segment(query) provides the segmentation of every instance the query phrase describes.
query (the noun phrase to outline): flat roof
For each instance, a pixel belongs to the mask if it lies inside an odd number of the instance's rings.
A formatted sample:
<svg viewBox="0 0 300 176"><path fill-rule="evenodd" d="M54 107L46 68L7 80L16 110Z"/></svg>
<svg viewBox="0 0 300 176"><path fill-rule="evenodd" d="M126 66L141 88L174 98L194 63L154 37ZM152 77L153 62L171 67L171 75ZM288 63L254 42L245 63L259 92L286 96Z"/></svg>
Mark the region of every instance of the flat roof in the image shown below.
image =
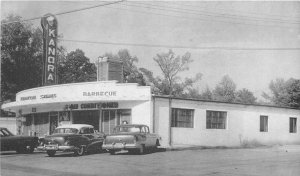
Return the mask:
<svg viewBox="0 0 300 176"><path fill-rule="evenodd" d="M168 99L172 98L171 99L181 100L196 101L202 102L215 103L231 104L238 105L254 106L265 107L269 107L276 108L289 109L300 110L300 108L291 107L285 106L286 107L281 106L271 105L255 104L238 103L234 102L228 102L212 100L208 100L192 98L188 98L176 97L165 95L152 95L152 97L163 98Z"/></svg>

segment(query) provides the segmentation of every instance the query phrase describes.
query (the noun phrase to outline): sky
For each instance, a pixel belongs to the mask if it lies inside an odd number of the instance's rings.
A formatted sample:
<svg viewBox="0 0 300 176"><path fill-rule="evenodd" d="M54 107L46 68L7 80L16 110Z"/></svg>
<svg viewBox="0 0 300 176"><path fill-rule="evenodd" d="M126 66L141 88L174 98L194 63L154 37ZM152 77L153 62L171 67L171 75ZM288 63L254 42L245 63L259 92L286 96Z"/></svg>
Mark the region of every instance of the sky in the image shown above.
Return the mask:
<svg viewBox="0 0 300 176"><path fill-rule="evenodd" d="M96 58L108 52L116 53L121 49L128 49L131 55L139 57L138 67L143 67L153 71L154 75L161 75L158 65L153 60L156 54L166 52L171 49L178 55L183 55L187 52L191 53L192 62L188 71L180 73L182 79L195 76L199 72L203 74L202 80L197 85L201 92L207 86L212 90L224 75L229 75L237 85L237 89L246 88L253 92L260 100L262 92L269 92L269 83L277 78L287 79L291 78L300 79L300 1L287 2L283 1L216 1L212 2L206 1L127 1L111 5L97 7L56 16L58 21L58 33L63 36L64 41L60 43L70 52L81 48L92 62L95 62ZM48 13L55 14L108 3L104 1L1 1L1 21L10 13L18 15L25 19L40 17ZM40 28L40 19L27 21ZM102 44L106 42L111 43L122 43L123 45ZM143 46L133 46L128 44L140 44ZM97 43L79 42L73 41L88 41Z"/></svg>

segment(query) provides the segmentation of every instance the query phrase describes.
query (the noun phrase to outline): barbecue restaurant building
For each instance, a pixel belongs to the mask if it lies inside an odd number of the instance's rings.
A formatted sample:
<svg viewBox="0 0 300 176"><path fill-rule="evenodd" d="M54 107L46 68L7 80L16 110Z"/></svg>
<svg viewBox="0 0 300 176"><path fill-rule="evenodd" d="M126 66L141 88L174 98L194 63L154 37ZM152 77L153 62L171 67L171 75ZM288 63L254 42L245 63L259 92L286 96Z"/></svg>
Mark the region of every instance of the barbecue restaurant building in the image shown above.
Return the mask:
<svg viewBox="0 0 300 176"><path fill-rule="evenodd" d="M75 124L82 123L94 125L95 129L108 134L112 132L115 126L123 123L134 124L145 124L149 126L152 132L159 134L162 138L161 142L162 146L177 145L224 146L233 146L254 145L261 144L265 145L282 144L300 144L299 121L300 113L300 109L285 108L273 106L239 104L191 99L173 98L151 95L151 91L149 86L139 86L134 83L119 83L116 81L99 81L95 82L89 82L55 85L41 87L25 90L17 93L15 102L11 102L3 105L2 109L16 113L19 120L19 133L25 135L35 135L41 137L52 133L55 128L63 124Z"/></svg>
<svg viewBox="0 0 300 176"><path fill-rule="evenodd" d="M97 81L57 85L56 62L57 18L51 14L46 14L41 20L43 31L43 64L43 87L39 87L22 91L16 94L16 101L1 105L3 110L16 113L18 134L43 137L52 133L56 127L65 124L91 124L99 131L110 134L115 126L123 123L134 124L144 124L149 126L151 131L160 135L162 146L181 145L222 146L234 146L263 144L267 145L278 144L300 144L299 122L300 114L300 109L285 108L272 106L250 105L188 99L175 98L151 95L151 90L149 86L139 86L134 83L123 83L123 64L119 61L106 58L98 58L97 67Z"/></svg>

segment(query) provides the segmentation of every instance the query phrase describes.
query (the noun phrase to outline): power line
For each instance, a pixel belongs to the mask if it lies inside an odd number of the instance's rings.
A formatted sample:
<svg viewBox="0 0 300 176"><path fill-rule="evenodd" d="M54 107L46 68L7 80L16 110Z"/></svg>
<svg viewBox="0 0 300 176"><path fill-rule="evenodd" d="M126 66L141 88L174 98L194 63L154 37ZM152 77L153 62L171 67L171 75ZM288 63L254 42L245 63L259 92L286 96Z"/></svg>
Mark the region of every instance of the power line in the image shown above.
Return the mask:
<svg viewBox="0 0 300 176"><path fill-rule="evenodd" d="M190 17L179 15L179 16L159 13L155 13L150 11L146 12L144 11L134 10L126 8L108 7L104 7L107 8L123 10L127 10L128 11L141 13L146 14L152 14L157 15L171 17L179 19L178 18L193 20L198 20L211 22L215 22L228 23L242 25L256 26L261 27L273 27L286 28L290 28L290 26L274 25L256 24L243 23L239 22L231 21L226 21L211 19L206 19L194 17ZM125 4L121 4L119 5L131 7L135 7L150 8L148 7L146 7L134 5ZM149 7L153 9L159 10L159 9Z"/></svg>
<svg viewBox="0 0 300 176"><path fill-rule="evenodd" d="M178 10L187 13L196 14L206 16L219 17L224 18L228 18L237 19L242 17L243 18L248 18L249 20L264 21L270 22L273 21L281 23L300 24L300 21L287 20L270 18L258 17L242 15L236 15L225 13L219 13L208 11L199 10L183 8L176 8L168 5L167 8L163 8L166 9L170 9L174 11ZM139 4L143 5L157 7L163 7L161 6L156 4L142 3L138 2L134 2L130 1L132 2L126 2L129 3ZM191 11L195 12L199 12L197 13L191 13ZM240 18L239 20L241 20Z"/></svg>
<svg viewBox="0 0 300 176"><path fill-rule="evenodd" d="M134 2L129 2L132 3L136 3L134 4L130 4L126 3L127 4L121 4L122 6L126 5L138 7L153 9L158 10L162 10L167 11L176 12L195 15L214 17L220 17L224 18L226 17L219 14L220 15L215 15L199 13L195 13L188 11L185 10L181 8L174 9L170 8L172 9L161 8L161 6L146 4ZM271 26L271 25L266 25L252 24L242 23L234 21L225 21L213 19L205 19L211 21L224 22L238 24L252 25L267 26ZM300 23L290 23L291 24L295 25L296 24L300 24ZM144 5L145 6L141 6L135 4L138 4ZM230 17L228 18L232 18L234 17ZM236 20L236 16L234 19ZM277 25L273 25L272 26L276 26ZM289 23L290 22L287 22L285 23ZM259 21L257 20L256 20L254 21ZM153 7L148 7L151 6ZM241 20L240 18L239 20ZM270 22L269 20L268 22Z"/></svg>
<svg viewBox="0 0 300 176"><path fill-rule="evenodd" d="M230 11L231 13L234 12L243 12L241 13L249 15L251 14L262 17L262 15L266 17L276 17L292 19L296 19L295 17L291 16L283 15L279 15L262 13L258 13L252 12L233 9L227 10L229 9L219 8L215 8L214 6L213 10L212 8L201 8L206 10L210 9L212 10L226 11ZM197 9L199 9L198 7L194 5L188 4L184 3L186 4L180 4L180 6L193 7L193 8L197 7ZM171 4L168 1L160 1L160 3L164 3ZM297 18L298 20L300 19L298 18ZM192 0L191 2L193 2Z"/></svg>
<svg viewBox="0 0 300 176"><path fill-rule="evenodd" d="M88 10L94 8L110 5L122 2L125 0L120 0L122 1L111 2L103 4L101 4L89 7L82 8L69 11L57 13L53 15L57 15L57 16L66 14L71 13L77 12L79 11ZM13 21L9 22L1 23L1 25L5 25L13 23L18 23L26 21L30 21L40 19L45 16L38 16L40 17L29 18L31 19L26 19L18 21Z"/></svg>
<svg viewBox="0 0 300 176"><path fill-rule="evenodd" d="M162 48L160 47L166 48L170 48L189 49L193 49L210 50L214 49L221 50L252 50L269 51L274 50L289 51L293 50L297 51L300 50L300 48L296 47L278 48L258 48L240 47L207 47L189 46L171 45L150 44L145 44L129 43L111 42L92 41L82 40L63 39L60 39L60 41L67 42L83 43L109 45L121 45L132 46L149 47L153 47Z"/></svg>

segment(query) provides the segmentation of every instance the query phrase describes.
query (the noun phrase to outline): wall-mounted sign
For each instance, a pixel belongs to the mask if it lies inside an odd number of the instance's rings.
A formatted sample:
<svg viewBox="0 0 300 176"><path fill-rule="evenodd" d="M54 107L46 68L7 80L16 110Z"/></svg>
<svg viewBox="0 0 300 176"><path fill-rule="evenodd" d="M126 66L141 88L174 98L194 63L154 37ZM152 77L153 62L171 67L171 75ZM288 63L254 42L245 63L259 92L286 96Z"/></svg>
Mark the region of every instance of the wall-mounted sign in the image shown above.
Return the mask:
<svg viewBox="0 0 300 176"><path fill-rule="evenodd" d="M99 91L95 92L83 92L83 96L93 97L102 96L108 96L106 97L111 96L116 96L117 94L117 92L115 91Z"/></svg>
<svg viewBox="0 0 300 176"><path fill-rule="evenodd" d="M88 103L80 104L81 105L79 106L79 104L70 104L65 105L65 110L76 110L80 108L79 107L81 108L80 109L98 109L102 108L100 109L113 108L118 108L118 102L106 102L102 103Z"/></svg>
<svg viewBox="0 0 300 176"><path fill-rule="evenodd" d="M57 98L57 94L42 94L44 95L35 96L37 95L31 96L20 97L20 101L35 100L36 100L38 96L40 100L41 99L52 99Z"/></svg>
<svg viewBox="0 0 300 176"><path fill-rule="evenodd" d="M51 98L56 98L56 94L47 94L43 95L40 95L40 99Z"/></svg>
<svg viewBox="0 0 300 176"><path fill-rule="evenodd" d="M41 18L41 23L43 30L43 81L43 85L50 85L57 84L57 64L56 66L57 60L57 20L55 16L51 14L46 14L45 16Z"/></svg>
<svg viewBox="0 0 300 176"><path fill-rule="evenodd" d="M36 96L28 96L24 97L21 97L20 100L22 101L31 100L35 100L36 98Z"/></svg>

